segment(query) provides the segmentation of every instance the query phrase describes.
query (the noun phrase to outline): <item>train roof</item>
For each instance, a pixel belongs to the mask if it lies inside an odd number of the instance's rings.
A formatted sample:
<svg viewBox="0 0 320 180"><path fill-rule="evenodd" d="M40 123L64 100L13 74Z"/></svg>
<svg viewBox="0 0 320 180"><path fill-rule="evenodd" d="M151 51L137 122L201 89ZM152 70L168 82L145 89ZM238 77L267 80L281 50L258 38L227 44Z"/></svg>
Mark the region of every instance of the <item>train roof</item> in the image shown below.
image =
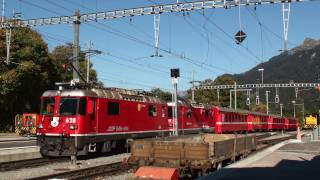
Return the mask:
<svg viewBox="0 0 320 180"><path fill-rule="evenodd" d="M281 118L280 116L272 114L269 114L269 115L265 113L257 112L247 111L249 110L237 109L237 110L229 108L222 107L218 107L219 109L220 110L226 112L231 112L235 113L248 114L263 116L271 116L277 118Z"/></svg>
<svg viewBox="0 0 320 180"><path fill-rule="evenodd" d="M94 97L105 98L121 100L133 101L144 102L161 103L165 103L165 102L158 98L153 96L148 95L139 91L130 90L117 88L111 88L99 89L94 88L90 89L76 89L56 90L49 90L44 92L42 96L44 97L63 96L79 97L83 96Z"/></svg>

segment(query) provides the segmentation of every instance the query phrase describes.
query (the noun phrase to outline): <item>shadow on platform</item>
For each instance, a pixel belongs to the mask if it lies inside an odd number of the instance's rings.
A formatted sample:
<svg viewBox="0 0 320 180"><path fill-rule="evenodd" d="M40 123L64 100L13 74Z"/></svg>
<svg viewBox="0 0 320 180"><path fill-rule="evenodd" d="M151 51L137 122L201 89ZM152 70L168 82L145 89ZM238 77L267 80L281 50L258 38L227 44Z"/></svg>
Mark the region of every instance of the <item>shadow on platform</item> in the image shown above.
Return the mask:
<svg viewBox="0 0 320 180"><path fill-rule="evenodd" d="M320 155L314 157L311 161L298 156L302 160L296 161L298 160L283 160L281 161L273 167L263 167L241 168L225 168L221 170L209 175L206 177L199 179L203 180L207 180L211 179L216 180L276 180L309 180L314 179L312 180L320 179Z"/></svg>

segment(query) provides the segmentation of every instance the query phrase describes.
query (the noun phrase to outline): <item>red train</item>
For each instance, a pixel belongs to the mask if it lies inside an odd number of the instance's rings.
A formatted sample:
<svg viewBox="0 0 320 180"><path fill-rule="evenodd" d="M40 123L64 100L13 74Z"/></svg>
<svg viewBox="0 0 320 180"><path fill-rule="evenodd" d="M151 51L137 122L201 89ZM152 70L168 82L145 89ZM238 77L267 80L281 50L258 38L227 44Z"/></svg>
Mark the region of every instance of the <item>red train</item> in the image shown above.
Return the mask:
<svg viewBox="0 0 320 180"><path fill-rule="evenodd" d="M37 129L38 143L42 155L47 156L69 156L75 153L78 155L86 155L91 152L108 152L115 148L125 145L128 139L162 136L169 136L173 131L175 124L172 119L172 104L166 102L156 97L140 93L140 92L114 88L108 89L81 89L59 90L51 90L44 92L41 98L41 111L37 123ZM186 134L204 132L202 131L219 133L249 131L295 130L298 122L294 119L289 119L246 111L237 111L229 109L217 107L206 107L199 105L187 103L187 101L179 100L178 111L178 126L180 134Z"/></svg>

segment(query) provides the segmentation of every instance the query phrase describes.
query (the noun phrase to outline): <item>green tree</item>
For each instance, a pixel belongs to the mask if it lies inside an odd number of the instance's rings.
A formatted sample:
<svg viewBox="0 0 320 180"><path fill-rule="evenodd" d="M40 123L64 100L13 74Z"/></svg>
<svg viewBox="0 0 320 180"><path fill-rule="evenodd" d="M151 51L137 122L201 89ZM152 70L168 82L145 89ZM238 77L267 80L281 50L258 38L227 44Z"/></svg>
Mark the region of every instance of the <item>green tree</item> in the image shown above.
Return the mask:
<svg viewBox="0 0 320 180"><path fill-rule="evenodd" d="M168 92L164 91L159 88L153 88L155 89L151 89L151 93L155 96L163 100L168 102L171 101L171 96L172 96L170 92Z"/></svg>
<svg viewBox="0 0 320 180"><path fill-rule="evenodd" d="M41 94L46 90L54 88L54 82L60 80L56 66L53 64L48 51L47 45L38 33L28 28L17 28L12 31L12 40L10 64L8 65L2 63L0 66L0 109L3 110L0 114L0 129L1 131L10 129L14 122L14 118L15 114L28 111L31 112L38 112L40 102L39 102ZM5 31L0 30L0 54L1 61L6 57L5 44Z"/></svg>
<svg viewBox="0 0 320 180"><path fill-rule="evenodd" d="M61 80L64 82L70 82L72 79L73 74L73 70L69 63L73 60L74 60L73 55L72 45L71 43L67 43L67 44L55 47L51 54L53 61L58 68L59 73L61 76ZM79 61L79 66L81 75L85 78L86 78L87 65L88 61L83 53L80 53L80 55L78 59ZM99 82L98 83L97 75L96 71L93 69L93 65L94 64L90 63L90 68L89 81L97 85L97 84L101 85L103 83Z"/></svg>

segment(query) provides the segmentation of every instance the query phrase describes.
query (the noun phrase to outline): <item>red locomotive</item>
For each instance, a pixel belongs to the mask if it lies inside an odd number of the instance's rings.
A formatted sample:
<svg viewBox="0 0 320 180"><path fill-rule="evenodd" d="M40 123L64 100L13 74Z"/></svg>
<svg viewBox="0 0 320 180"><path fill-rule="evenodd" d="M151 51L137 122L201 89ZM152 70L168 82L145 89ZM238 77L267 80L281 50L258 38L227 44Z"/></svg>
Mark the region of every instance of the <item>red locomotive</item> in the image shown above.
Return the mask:
<svg viewBox="0 0 320 180"><path fill-rule="evenodd" d="M45 156L69 156L74 154L79 155L85 155L91 152L108 152L120 146L124 147L128 139L162 136L169 136L175 127L175 123L172 119L172 104L165 102L158 98L153 96L140 93L140 92L114 88L107 89L81 89L59 90L51 90L44 92L41 98L41 111L37 123L37 130L38 142L41 154ZM269 116L265 114L254 113L247 111L238 111L217 107L206 107L199 105L191 104L186 101L179 100L178 111L178 126L180 134L198 133L204 131L220 133L239 131L249 131L295 130L298 122L294 119L286 119L274 116Z"/></svg>

